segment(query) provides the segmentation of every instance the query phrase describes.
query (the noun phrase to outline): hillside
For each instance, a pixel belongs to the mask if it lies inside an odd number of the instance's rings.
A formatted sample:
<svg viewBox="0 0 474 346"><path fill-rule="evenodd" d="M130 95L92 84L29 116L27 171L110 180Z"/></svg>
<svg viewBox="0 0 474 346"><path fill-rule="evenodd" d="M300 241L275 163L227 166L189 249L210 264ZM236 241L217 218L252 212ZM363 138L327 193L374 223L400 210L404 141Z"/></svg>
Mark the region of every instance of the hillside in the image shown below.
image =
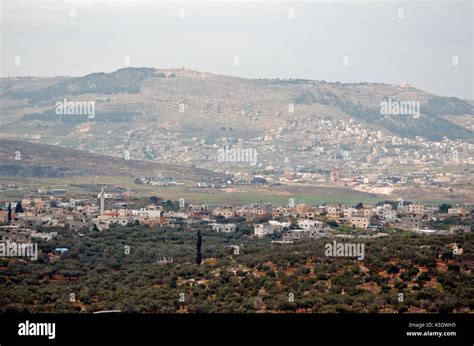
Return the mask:
<svg viewBox="0 0 474 346"><path fill-rule="evenodd" d="M293 79L247 79L181 69L126 68L110 73L94 73L78 78L66 77L42 78L38 77L4 78L0 80L0 138L26 141L67 147L114 157L124 157L128 152L131 159L192 165L225 173L227 168L215 161L217 148L240 142L259 150L259 167L274 166L285 171L285 162L297 165L314 167L318 163L324 171L332 168L334 155L341 157L343 150L347 150L352 158L359 157L365 160L372 150L373 136L398 136L402 140L441 142L446 138L452 141L474 142L474 114L472 102L452 97L442 97L419 90L406 83L400 86L377 83L346 83ZM420 116L382 114L380 102L419 102ZM77 102L94 103L94 115L82 114L56 114L57 102ZM324 160L314 159L322 143L326 147ZM269 143L265 148L258 143Z"/></svg>
<svg viewBox="0 0 474 346"><path fill-rule="evenodd" d="M124 111L137 116L133 124L138 125L152 116L159 121L176 121L181 128L193 127L200 123L201 115L206 115L206 128L213 120L215 129L221 125L213 111L224 114L229 122L239 124L243 127L240 131L250 133L252 128L267 129L261 122L272 121L280 122L291 115L288 111L288 104L300 105L295 112L304 117L320 112L326 112L333 117L340 115L351 117L383 130L405 137L425 136L429 139L438 140L445 136L452 139L469 139L474 133L440 117L447 115L459 115L474 114L472 104L453 97L441 97L424 92L408 85L396 86L374 83L345 84L306 80L255 80L209 74L181 69L124 68L111 73L93 73L83 77L73 78L58 77L56 84L52 78L41 88L41 78L17 78L3 79L0 83L0 93L3 106L1 116L12 118L11 128L34 126L44 127L52 122L71 122L63 117L55 118L54 103L65 98L95 101L97 105L98 121L111 121L126 122L132 127L130 116L123 116ZM380 115L380 102L388 98L403 101L420 101L422 115L418 120L406 122L406 117ZM186 117L178 117L180 104L184 104ZM87 122L87 117L78 117L72 123ZM258 124L249 124L248 117ZM244 113L244 123L240 122ZM117 113L115 120L112 113Z"/></svg>
<svg viewBox="0 0 474 346"><path fill-rule="evenodd" d="M143 176L155 176L159 174L166 177L182 180L202 180L219 178L219 175L202 169L178 165L154 163L110 157L62 147L12 140L0 139L0 176L8 177L35 178L61 178L73 176L120 176L133 178Z"/></svg>

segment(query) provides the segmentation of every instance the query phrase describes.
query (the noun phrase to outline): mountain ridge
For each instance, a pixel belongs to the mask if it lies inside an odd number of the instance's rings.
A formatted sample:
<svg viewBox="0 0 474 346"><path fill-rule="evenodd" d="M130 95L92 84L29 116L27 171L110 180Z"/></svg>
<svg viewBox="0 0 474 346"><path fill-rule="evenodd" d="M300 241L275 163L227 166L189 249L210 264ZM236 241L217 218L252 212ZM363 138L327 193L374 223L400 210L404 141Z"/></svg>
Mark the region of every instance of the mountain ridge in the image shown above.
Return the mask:
<svg viewBox="0 0 474 346"><path fill-rule="evenodd" d="M0 99L3 105L1 115L6 123L10 122L9 133L23 133L18 129L23 127L32 129L46 128L56 124L74 138L74 125L89 122L87 118L67 119L60 117L55 118L53 103L64 100L90 100L97 103L97 121L115 122L128 123L133 128L134 124L150 123L153 114L162 126L170 122L182 130L197 127L195 132L212 133L212 129L222 127L221 114L226 114L237 136L247 136L257 131L263 133L270 129L260 121L286 126L284 122L296 114L304 118L321 113L331 117L353 118L374 128L408 138L424 137L434 141L442 141L444 137L454 140L472 141L474 133L471 129L448 120L447 116L470 116L474 114L474 107L470 102L453 97L444 97L424 92L405 83L399 86L380 83L345 83L320 81L305 79L251 79L176 68L160 69L145 67L127 67L110 73L96 72L80 77L58 77L59 81L55 83L49 78L45 87L37 86L41 81L16 80L4 78L0 80ZM421 115L419 119L381 115L380 103L388 98L420 103ZM180 106L186 108L186 117L176 117ZM292 104L298 111L293 114L286 109ZM241 122L242 114L251 118ZM135 116L120 117L124 112Z"/></svg>

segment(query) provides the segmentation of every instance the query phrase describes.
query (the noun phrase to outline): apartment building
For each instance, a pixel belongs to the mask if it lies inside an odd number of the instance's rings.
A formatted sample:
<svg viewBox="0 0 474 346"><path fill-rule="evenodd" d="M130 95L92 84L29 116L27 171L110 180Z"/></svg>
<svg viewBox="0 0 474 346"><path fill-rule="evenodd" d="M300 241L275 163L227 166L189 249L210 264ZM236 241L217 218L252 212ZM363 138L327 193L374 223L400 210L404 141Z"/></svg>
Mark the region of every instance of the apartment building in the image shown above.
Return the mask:
<svg viewBox="0 0 474 346"><path fill-rule="evenodd" d="M224 224L213 223L212 225L211 223L212 229L212 230L218 232L218 233L222 232L225 233L232 233L236 231L236 225L232 223Z"/></svg>
<svg viewBox="0 0 474 346"><path fill-rule="evenodd" d="M351 216L349 219L349 224L353 227L357 228L366 229L369 227L370 223L370 217L362 216Z"/></svg>

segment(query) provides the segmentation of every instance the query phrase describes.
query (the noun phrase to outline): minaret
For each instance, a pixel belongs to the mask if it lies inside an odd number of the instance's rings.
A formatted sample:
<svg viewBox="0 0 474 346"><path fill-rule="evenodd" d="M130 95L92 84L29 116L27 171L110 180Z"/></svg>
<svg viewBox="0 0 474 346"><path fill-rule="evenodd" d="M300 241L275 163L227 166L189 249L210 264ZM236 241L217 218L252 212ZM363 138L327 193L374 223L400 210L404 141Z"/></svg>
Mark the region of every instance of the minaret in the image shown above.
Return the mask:
<svg viewBox="0 0 474 346"><path fill-rule="evenodd" d="M105 210L104 192L104 188L102 187L100 194L100 215L103 215Z"/></svg>

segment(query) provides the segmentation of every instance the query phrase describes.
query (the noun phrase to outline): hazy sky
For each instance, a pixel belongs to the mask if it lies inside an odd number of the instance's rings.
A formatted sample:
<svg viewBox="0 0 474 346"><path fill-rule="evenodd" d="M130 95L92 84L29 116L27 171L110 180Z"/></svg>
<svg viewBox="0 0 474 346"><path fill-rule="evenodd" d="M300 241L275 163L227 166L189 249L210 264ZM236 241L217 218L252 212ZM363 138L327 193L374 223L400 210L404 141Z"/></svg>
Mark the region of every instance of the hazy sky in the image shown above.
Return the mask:
<svg viewBox="0 0 474 346"><path fill-rule="evenodd" d="M417 1L384 1L378 0L356 1L164 1L112 1L0 0L1 56L1 76L44 76L65 75L78 76L101 71L109 72L126 66L128 56L131 65L162 68L175 67L253 78L265 77L300 78L347 82L360 82L365 81L398 84L406 81L421 89L438 94L473 99L473 30L473 0ZM239 57L239 65L235 66L235 57Z"/></svg>

